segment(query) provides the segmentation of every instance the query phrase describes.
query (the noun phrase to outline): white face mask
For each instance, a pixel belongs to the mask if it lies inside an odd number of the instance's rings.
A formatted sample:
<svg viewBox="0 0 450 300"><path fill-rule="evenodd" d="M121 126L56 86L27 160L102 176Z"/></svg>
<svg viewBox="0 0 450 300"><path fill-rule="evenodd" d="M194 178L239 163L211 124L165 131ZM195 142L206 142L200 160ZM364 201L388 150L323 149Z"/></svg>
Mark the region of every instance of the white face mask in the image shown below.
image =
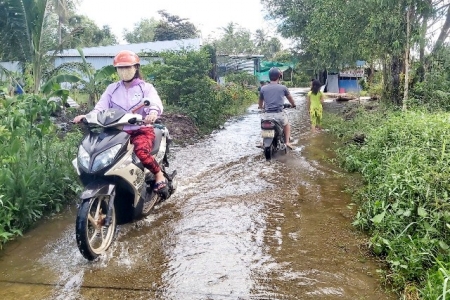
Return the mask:
<svg viewBox="0 0 450 300"><path fill-rule="evenodd" d="M136 71L136 68L133 66L129 67L118 67L117 70L118 75L120 79L124 81L128 81L132 80L135 75Z"/></svg>

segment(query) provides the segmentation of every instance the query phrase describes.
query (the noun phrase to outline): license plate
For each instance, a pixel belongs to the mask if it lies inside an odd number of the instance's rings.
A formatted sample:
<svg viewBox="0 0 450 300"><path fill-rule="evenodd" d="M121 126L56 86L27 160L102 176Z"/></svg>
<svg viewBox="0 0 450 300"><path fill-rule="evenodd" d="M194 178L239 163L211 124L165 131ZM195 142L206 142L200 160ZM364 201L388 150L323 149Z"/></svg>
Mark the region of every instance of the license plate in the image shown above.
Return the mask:
<svg viewBox="0 0 450 300"><path fill-rule="evenodd" d="M263 130L261 133L262 137L265 138L273 138L275 133L275 130Z"/></svg>

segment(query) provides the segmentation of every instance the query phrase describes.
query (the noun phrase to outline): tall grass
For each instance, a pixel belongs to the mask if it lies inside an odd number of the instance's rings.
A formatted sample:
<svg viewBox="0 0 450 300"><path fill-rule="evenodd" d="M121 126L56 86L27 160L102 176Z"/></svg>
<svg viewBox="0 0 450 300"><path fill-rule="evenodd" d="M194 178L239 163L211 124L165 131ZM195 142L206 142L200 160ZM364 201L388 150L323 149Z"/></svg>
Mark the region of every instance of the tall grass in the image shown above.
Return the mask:
<svg viewBox="0 0 450 300"><path fill-rule="evenodd" d="M370 247L375 254L385 258L388 268L384 276L399 292L410 293L415 290L424 299L444 299L448 290L448 279L450 259L450 167L450 113L431 113L415 111L405 113L384 109L374 112L359 111L353 120L347 121L329 116L328 125L332 131L346 141L350 140L354 133L365 133L365 144L346 143L337 151L343 166L349 171L361 173L364 181L364 188L358 191L359 210L355 218L354 225L370 234Z"/></svg>
<svg viewBox="0 0 450 300"><path fill-rule="evenodd" d="M0 100L0 128L0 143L4 146L0 147L0 245L15 236L20 234L45 214L51 212L59 212L65 203L72 199L77 186L72 182L75 178L70 162L74 155L79 135L75 133L67 135L63 141L56 136L56 130L49 117L55 108L52 103L48 104L46 99L32 95L18 98Z"/></svg>

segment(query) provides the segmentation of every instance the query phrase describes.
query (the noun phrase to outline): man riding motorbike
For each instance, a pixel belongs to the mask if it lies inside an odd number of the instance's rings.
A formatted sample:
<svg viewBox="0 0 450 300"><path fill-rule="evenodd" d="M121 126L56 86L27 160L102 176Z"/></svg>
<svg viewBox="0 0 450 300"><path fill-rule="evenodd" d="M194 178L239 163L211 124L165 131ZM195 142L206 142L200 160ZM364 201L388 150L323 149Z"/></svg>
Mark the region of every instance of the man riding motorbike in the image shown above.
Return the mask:
<svg viewBox="0 0 450 300"><path fill-rule="evenodd" d="M294 109L296 106L294 100L292 96L286 86L279 84L279 81L282 75L281 71L277 67L272 67L269 71L270 84L267 84L262 87L261 88L259 99L259 109L262 109L264 104L265 111L264 118L273 118L277 120L283 127L284 134L286 139L286 146L291 149L293 148L290 142L290 126L289 121L287 115L283 110L284 106L284 97L286 97Z"/></svg>
<svg viewBox="0 0 450 300"><path fill-rule="evenodd" d="M163 107L162 102L155 88L149 83L142 80L142 76L140 72L140 57L132 51L122 50L114 57L113 64L121 80L117 82L110 84L102 95L92 112L100 112L109 108L121 109L127 112L135 110L134 113L142 114L145 124L152 124L163 112ZM129 125L123 129L131 136L131 141L134 146L134 151L136 155L147 169L155 175L155 184L153 188L155 192L167 194L168 190L167 183L159 165L151 154L152 149L155 138L155 133L152 126ZM144 98L149 99L152 104L151 106L138 108L142 103ZM86 115L80 115L74 118L73 123L79 123Z"/></svg>

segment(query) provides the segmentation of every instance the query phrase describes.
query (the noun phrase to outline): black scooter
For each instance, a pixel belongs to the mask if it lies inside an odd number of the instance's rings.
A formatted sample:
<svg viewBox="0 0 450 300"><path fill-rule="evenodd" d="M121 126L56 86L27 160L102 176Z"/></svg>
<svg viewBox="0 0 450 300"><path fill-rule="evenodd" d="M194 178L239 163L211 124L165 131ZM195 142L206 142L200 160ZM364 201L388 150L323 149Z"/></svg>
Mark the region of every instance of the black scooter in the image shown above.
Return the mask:
<svg viewBox="0 0 450 300"><path fill-rule="evenodd" d="M265 157L267 161L272 159L276 153L286 154L287 150L286 141L282 125L278 121L273 118L261 118L261 135L263 139L262 148L263 148ZM290 108L293 107L289 104L284 104L284 108Z"/></svg>

